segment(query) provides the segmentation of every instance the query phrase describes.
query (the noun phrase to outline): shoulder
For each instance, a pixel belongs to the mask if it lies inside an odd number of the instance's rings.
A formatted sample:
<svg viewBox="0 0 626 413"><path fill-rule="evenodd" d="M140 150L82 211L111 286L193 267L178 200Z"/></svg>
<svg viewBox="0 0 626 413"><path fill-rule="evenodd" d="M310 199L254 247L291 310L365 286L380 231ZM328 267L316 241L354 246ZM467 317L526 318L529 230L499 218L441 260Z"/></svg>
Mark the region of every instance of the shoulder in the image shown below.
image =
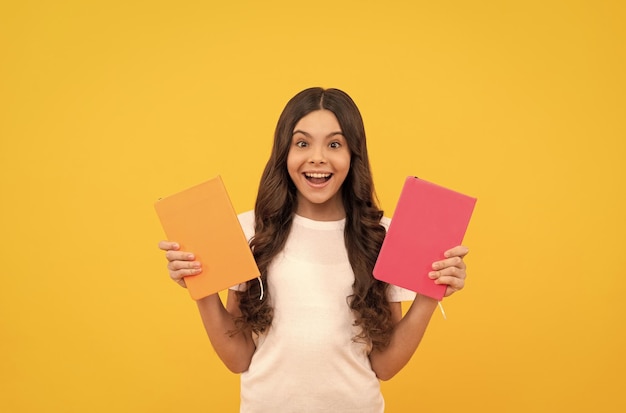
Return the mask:
<svg viewBox="0 0 626 413"><path fill-rule="evenodd" d="M247 240L249 241L254 236L255 228L255 217L254 210L251 210L238 214L238 219Z"/></svg>

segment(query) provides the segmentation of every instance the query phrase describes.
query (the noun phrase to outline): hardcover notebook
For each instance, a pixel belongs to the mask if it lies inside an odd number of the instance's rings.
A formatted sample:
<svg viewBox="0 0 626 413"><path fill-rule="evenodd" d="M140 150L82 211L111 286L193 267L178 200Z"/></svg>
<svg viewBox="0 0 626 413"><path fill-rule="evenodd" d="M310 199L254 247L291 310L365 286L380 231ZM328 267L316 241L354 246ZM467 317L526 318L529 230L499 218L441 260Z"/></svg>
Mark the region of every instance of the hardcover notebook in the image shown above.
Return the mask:
<svg viewBox="0 0 626 413"><path fill-rule="evenodd" d="M415 177L407 177L401 193L393 217L373 271L374 277L382 281L405 288L441 301L447 286L436 284L428 277L433 262L444 259L443 253L447 250L461 244L475 206L476 199Z"/></svg>
<svg viewBox="0 0 626 413"><path fill-rule="evenodd" d="M157 201L154 205L168 240L179 242L180 250L194 253L197 261L201 262L203 271L197 275L185 277L185 282L191 297L197 300L259 276L259 271L221 177L217 177Z"/></svg>

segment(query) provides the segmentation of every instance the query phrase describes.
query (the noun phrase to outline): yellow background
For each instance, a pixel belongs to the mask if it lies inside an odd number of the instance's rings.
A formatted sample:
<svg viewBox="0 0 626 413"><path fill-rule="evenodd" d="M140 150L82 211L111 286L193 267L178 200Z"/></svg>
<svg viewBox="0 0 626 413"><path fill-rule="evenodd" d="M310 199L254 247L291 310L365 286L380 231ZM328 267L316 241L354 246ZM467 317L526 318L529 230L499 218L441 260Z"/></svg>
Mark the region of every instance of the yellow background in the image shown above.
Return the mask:
<svg viewBox="0 0 626 413"><path fill-rule="evenodd" d="M252 208L262 167L268 158L274 125L287 99L308 86L339 87L353 96L364 115L378 194L386 213L391 216L405 176L414 174L479 198L465 243L470 247L467 289L446 301L447 322L437 312L423 343L406 369L383 386L389 412L481 412L624 411L625 334L624 275L626 115L626 9L622 1L442 1L438 2L322 1L310 2L114 1L5 1L0 7L0 241L2 283L0 289L0 412L232 412L238 408L238 377L227 372L213 353L189 295L169 280L162 253L155 247L163 235L152 204L158 198L221 173L239 213Z"/></svg>

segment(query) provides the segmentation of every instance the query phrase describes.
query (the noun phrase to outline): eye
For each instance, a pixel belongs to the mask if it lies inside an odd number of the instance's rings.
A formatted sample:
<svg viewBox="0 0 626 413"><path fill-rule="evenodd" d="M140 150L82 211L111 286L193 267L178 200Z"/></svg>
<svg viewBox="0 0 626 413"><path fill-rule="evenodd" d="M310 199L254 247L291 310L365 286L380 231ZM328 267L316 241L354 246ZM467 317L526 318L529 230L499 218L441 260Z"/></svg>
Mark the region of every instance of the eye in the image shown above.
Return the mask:
<svg viewBox="0 0 626 413"><path fill-rule="evenodd" d="M338 149L342 146L340 142L334 141L329 144L329 147L333 149Z"/></svg>
<svg viewBox="0 0 626 413"><path fill-rule="evenodd" d="M307 142L300 140L295 143L295 146L299 148L306 148L304 147L308 146Z"/></svg>

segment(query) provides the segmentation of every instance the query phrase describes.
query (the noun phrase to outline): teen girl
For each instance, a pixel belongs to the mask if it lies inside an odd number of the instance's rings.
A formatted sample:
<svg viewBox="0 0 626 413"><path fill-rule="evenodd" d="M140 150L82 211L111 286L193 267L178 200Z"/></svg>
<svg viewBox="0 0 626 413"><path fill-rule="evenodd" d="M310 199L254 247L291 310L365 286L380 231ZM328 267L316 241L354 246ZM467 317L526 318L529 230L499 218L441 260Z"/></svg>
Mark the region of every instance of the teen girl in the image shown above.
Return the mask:
<svg viewBox="0 0 626 413"><path fill-rule="evenodd" d="M225 307L217 293L197 302L206 331L218 356L231 371L241 374L241 412L286 413L290 412L379 413L385 410L378 380L389 380L409 361L424 334L437 301L376 280L371 273L389 223L376 203L362 118L356 105L346 93L336 89L311 88L300 92L288 102L278 121L271 155L262 176L254 211L241 214L239 218L261 273L261 278L229 289ZM466 247L458 246L445 252L446 259L434 263L430 276L438 283L447 285L446 297L463 288L466 275L463 257L469 252ZM161 241L159 247L166 252L170 277L181 286L185 286L184 277L201 272L201 263L194 260L193 252L183 252L175 242ZM400 301L414 300L403 318Z"/></svg>

